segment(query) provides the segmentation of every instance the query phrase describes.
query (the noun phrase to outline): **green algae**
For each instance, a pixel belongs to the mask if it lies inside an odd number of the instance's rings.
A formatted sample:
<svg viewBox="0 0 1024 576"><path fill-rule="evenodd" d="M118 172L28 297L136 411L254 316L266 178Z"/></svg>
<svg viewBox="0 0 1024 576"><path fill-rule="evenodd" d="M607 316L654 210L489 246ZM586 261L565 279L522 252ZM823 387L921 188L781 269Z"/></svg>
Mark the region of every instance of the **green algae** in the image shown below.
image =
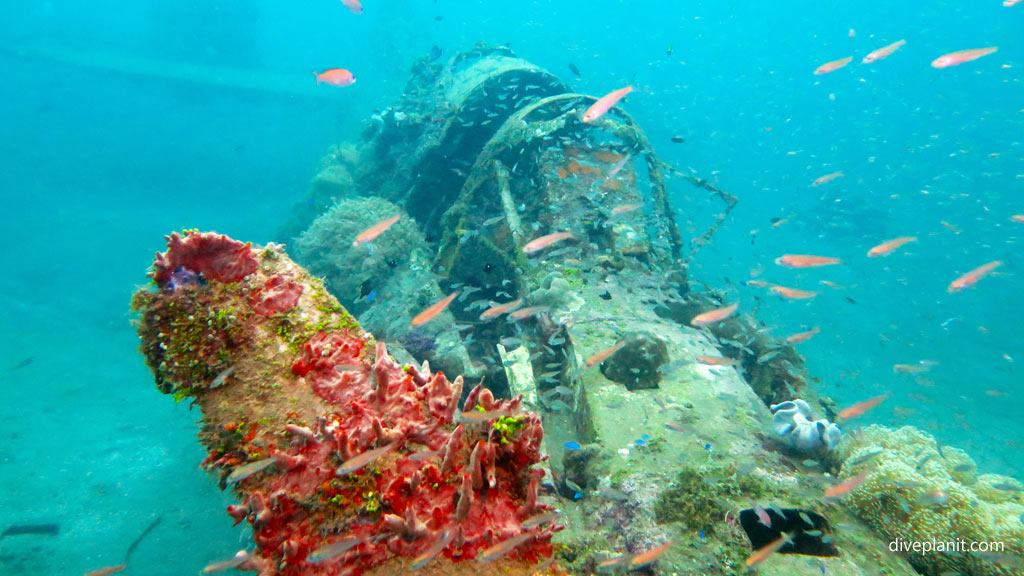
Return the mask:
<svg viewBox="0 0 1024 576"><path fill-rule="evenodd" d="M493 429L500 434L501 438L500 440L501 444L507 444L512 437L524 426L524 418L521 416L516 417L502 416L493 423Z"/></svg>
<svg viewBox="0 0 1024 576"><path fill-rule="evenodd" d="M158 388L165 393L173 393L178 401L202 387L201 383L211 379L230 363L233 351L248 340L247 327L252 315L241 303L245 295L227 290L227 285L211 281L207 289L199 290L182 290L169 294L157 294L143 288L132 297L132 309L142 315L138 322L140 333L150 335L142 340L151 343L142 350L149 364L154 370Z"/></svg>
<svg viewBox="0 0 1024 576"><path fill-rule="evenodd" d="M709 533L713 533L716 523L721 521L727 509L717 504L717 499L724 495L716 488L707 484L699 472L689 468L681 470L670 487L661 493L654 507L655 518L659 524L681 522L693 529L699 529Z"/></svg>
<svg viewBox="0 0 1024 576"><path fill-rule="evenodd" d="M692 468L683 468L670 486L661 492L654 506L655 518L659 524L680 522L692 529L698 529L710 534L714 533L716 526L720 524L726 512L732 508L728 500L737 497L741 497L756 500L765 497L770 491L768 485L758 477L751 475L739 475L731 465L719 469L699 470Z"/></svg>

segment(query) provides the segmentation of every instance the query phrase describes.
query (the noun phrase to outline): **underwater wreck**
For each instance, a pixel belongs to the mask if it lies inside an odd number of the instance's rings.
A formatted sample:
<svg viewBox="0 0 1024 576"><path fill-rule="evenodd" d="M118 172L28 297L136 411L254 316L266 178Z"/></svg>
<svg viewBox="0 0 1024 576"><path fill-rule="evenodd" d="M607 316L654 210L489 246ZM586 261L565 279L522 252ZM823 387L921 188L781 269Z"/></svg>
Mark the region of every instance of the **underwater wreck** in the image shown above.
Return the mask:
<svg viewBox="0 0 1024 576"><path fill-rule="evenodd" d="M727 305L716 292L692 292L686 265L737 201L732 195L660 161L639 125L620 107L587 124L580 115L595 101L504 48L480 44L446 62L418 61L402 98L368 122L361 142L338 145L325 156L308 194L279 233L283 245L254 246L211 233L174 233L153 266L153 284L134 295L142 351L161 391L200 405L207 467L240 499L227 513L251 526L258 546L216 566L268 574L512 573L591 573L738 574L755 567L766 574L1020 574L1024 502L1015 479L978 475L968 455L943 448L918 430L874 427L842 440L832 402L818 398L792 345L765 335L753 318L736 314L702 328L690 325L694 316ZM669 200L668 179L703 188L724 204L719 220L698 237L683 239ZM953 536L1007 542L1002 555L890 552L890 540ZM362 231L399 216L372 242L353 242ZM848 496L824 500L826 487L857 479ZM419 313L434 306L438 314L421 323ZM761 563L756 551L778 551Z"/></svg>

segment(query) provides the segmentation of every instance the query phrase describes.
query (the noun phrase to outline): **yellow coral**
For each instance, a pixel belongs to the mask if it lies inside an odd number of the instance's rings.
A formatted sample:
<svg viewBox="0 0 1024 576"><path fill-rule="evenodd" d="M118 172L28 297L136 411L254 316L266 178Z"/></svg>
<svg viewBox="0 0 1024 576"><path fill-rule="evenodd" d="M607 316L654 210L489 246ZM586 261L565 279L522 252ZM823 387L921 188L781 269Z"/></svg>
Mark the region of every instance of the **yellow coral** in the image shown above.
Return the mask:
<svg viewBox="0 0 1024 576"><path fill-rule="evenodd" d="M955 539L967 542L1005 542L1007 554L1015 560L1022 559L1021 544L1024 528L1019 517L1024 505L1009 501L1021 494L1010 490L999 490L992 486L1020 486L1014 479L992 475L982 475L974 485L966 485L961 480L971 481L973 461L961 451L945 447L940 455L935 439L911 426L894 430L879 426L869 426L851 443L849 462L856 462L858 457L882 449L877 456L853 466L844 466L841 475L845 480L868 470L868 475L864 483L842 501L875 530L891 541L901 539L906 542L948 542ZM989 558L962 552L907 552L906 557L920 570L931 575L953 570L965 575L993 573L996 569Z"/></svg>

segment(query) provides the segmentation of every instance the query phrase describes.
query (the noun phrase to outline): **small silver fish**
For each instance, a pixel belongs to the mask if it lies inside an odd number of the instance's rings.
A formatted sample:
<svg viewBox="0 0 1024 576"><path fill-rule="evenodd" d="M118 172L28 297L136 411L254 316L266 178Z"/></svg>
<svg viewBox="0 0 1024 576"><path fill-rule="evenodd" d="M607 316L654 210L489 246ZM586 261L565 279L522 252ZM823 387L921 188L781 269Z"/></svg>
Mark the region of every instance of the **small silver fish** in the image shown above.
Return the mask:
<svg viewBox="0 0 1024 576"><path fill-rule="evenodd" d="M367 451L352 458L342 463L336 471L336 476L342 476L356 472L375 460L391 451L396 447L396 442L385 446Z"/></svg>
<svg viewBox="0 0 1024 576"><path fill-rule="evenodd" d="M556 559L558 555L553 555L539 564L535 566L531 576L540 576L546 573L549 567Z"/></svg>
<svg viewBox="0 0 1024 576"><path fill-rule="evenodd" d="M217 375L211 383L209 387L211 389L218 388L224 384L229 376L234 373L235 368L233 366L224 370Z"/></svg>
<svg viewBox="0 0 1024 576"><path fill-rule="evenodd" d="M408 456L410 460L417 461L429 460L439 455L441 452L437 450L431 450L427 451L425 450L416 452Z"/></svg>
<svg viewBox="0 0 1024 576"><path fill-rule="evenodd" d="M570 410L570 406L561 400L555 400L546 406L549 410L556 411Z"/></svg>
<svg viewBox="0 0 1024 576"><path fill-rule="evenodd" d="M328 544L317 549L307 557L306 562L315 564L321 562L334 558L346 552L362 542L362 539L354 536L348 536L338 541Z"/></svg>
<svg viewBox="0 0 1024 576"><path fill-rule="evenodd" d="M276 461L275 457L270 457L259 460L237 467L229 474L225 480L226 484L231 484L239 482L273 465Z"/></svg>
<svg viewBox="0 0 1024 576"><path fill-rule="evenodd" d="M252 558L251 554L245 550L240 550L233 558L223 561L210 564L205 567L201 572L201 574L218 574L236 567Z"/></svg>
<svg viewBox="0 0 1024 576"><path fill-rule="evenodd" d="M475 287L470 286L463 289L462 293L457 297L457 302L463 302L473 293L481 290L481 288Z"/></svg>
<svg viewBox="0 0 1024 576"><path fill-rule="evenodd" d="M551 392L565 396L572 396L572 390L565 386L559 385L554 388Z"/></svg>
<svg viewBox="0 0 1024 576"><path fill-rule="evenodd" d="M605 487L607 488L601 488L598 493L600 497L610 500L617 501L626 501L630 500L629 495L619 490Z"/></svg>
<svg viewBox="0 0 1024 576"><path fill-rule="evenodd" d="M336 370L342 373L349 372L362 372L368 370L367 366L361 363L344 363L333 366Z"/></svg>
<svg viewBox="0 0 1024 576"><path fill-rule="evenodd" d="M878 448L868 452L847 461L846 465L852 466L856 466L867 462L873 459L885 451L883 448Z"/></svg>
<svg viewBox="0 0 1024 576"><path fill-rule="evenodd" d="M422 554L414 559L411 569L416 570L423 567L444 550L452 539L452 530L446 529L436 542Z"/></svg>
<svg viewBox="0 0 1024 576"><path fill-rule="evenodd" d="M486 563L498 558L511 551L530 540L534 538L534 534L530 532L524 532L524 533L511 537L483 551L477 560L481 563Z"/></svg>
<svg viewBox="0 0 1024 576"><path fill-rule="evenodd" d="M527 519L522 522L521 526L525 531L541 525L546 524L560 516L560 513L556 511L551 511L538 514Z"/></svg>

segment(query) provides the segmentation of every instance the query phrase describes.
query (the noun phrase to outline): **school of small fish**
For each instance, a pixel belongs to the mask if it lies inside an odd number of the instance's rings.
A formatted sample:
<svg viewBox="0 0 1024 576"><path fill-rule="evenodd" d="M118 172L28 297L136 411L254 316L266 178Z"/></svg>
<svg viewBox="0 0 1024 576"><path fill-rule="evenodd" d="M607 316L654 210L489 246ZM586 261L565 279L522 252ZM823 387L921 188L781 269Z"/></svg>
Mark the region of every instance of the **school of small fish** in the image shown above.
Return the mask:
<svg viewBox="0 0 1024 576"><path fill-rule="evenodd" d="M481 323L504 317L512 323L550 312L545 306L524 306L527 302L506 293L504 301L479 300L464 306L470 310L482 310L478 316ZM559 512L546 512L521 520L522 532L499 541L482 551L475 559L482 564L496 560L531 541L539 533L532 530L559 520ZM596 167L574 160L556 173L561 178L598 175L609 186L631 171L632 153L615 154L605 175ZM564 229L533 237L521 245L523 254L535 258L552 255L566 245L582 243L582 235ZM620 568L636 572L654 563L674 545L670 540L635 554L625 554L602 560L597 569ZM411 326L420 327L438 318L458 298L460 303L479 288L461 287L424 308L409 321ZM579 119L585 124L595 124L636 89L631 84L595 99ZM365 543L356 536L342 536L310 552L305 561L314 564L329 562ZM816 269L846 264L837 257L804 254L782 254L773 263L787 269ZM963 65L998 52L996 46L958 50L938 56L929 65L939 70ZM946 291L952 295L973 287L1005 264L1002 260L991 260L951 280ZM397 449L397 444L389 444L365 451L340 464L334 473L339 476L358 473L371 463ZM350 239L353 248L368 249L403 217L400 213L380 220ZM733 316L741 305L737 302L694 315L689 323L696 328L711 328ZM752 553L744 562L750 570L793 543L792 534L782 532L780 537ZM354 73L344 68L331 68L314 73L317 86L349 87L357 81ZM811 300L820 293L751 279L745 286L765 288L785 300ZM867 258L888 257L919 241L918 236L901 236L879 242L866 253ZM235 467L225 478L226 484L234 484L272 468L275 458L264 458ZM409 566L413 571L425 567L446 548L456 534L446 530ZM825 488L824 502L836 503L868 480L867 470L849 480ZM902 57L910 48L895 56L908 42L902 38L871 51L859 61L865 65ZM859 402L837 413L844 422L862 416L889 399L888 393ZM235 568L252 558L244 549L232 558L206 566L202 573L213 574ZM622 340L589 355L583 362L588 368L604 363L629 342ZM569 407L560 397L571 398L572 390L560 384L542 398L551 411ZM849 67L855 58L851 55L824 62L813 70L813 75L824 76ZM702 354L696 357L697 364L712 367L738 366L736 359ZM462 421L488 421L503 417L505 413L468 410L458 415ZM950 495L934 488L919 495L919 502L938 506L946 503ZM630 202L613 207L609 215L623 219L633 217L644 205ZM897 364L892 367L895 373L916 374L927 371L935 364L923 361L917 364ZM822 331L818 326L784 337L789 345L804 343ZM809 187L824 187L847 176L841 169L815 178ZM772 515L756 501L752 508L761 526L772 528ZM541 377L553 383L560 382L561 364L552 363ZM215 376L209 388L219 388L234 373L234 367L227 367ZM628 494L609 488L597 492L609 500L629 500ZM352 14L361 15L364 9L359 0L339 0ZM693 434L695 429L669 420L664 426L671 431ZM438 450L424 450L408 456L415 461L437 458ZM127 562L89 573L98 576L123 571L127 566ZM776 358L782 350L774 350L756 359L761 365ZM881 453L882 449L860 456L854 464L867 463ZM484 222L482 228L498 224L505 217L496 217ZM580 492L584 490L566 477L563 484ZM1009 217L1013 223L1024 223L1024 213ZM835 290L843 287L822 279L821 284ZM566 450L580 450L580 443L567 442ZM772 222L773 229L790 220L789 216ZM825 537L821 530L804 531L805 535ZM811 529L815 525L806 514L800 515ZM1003 0L1003 6L1013 6L1022 0ZM926 455L917 466L925 465L935 455ZM1021 490L1016 486L995 487L1001 490ZM355 370L359 367L338 366L339 371ZM579 69L570 63L571 72L580 77ZM914 246L926 249L927 238ZM553 347L564 343L565 339L549 342ZM433 60L440 56L440 49L435 46ZM782 511L770 506L771 511L784 517ZM850 29L847 37L855 38L854 29ZM297 427L292 433L305 437ZM682 137L673 137L673 142L683 142Z"/></svg>

